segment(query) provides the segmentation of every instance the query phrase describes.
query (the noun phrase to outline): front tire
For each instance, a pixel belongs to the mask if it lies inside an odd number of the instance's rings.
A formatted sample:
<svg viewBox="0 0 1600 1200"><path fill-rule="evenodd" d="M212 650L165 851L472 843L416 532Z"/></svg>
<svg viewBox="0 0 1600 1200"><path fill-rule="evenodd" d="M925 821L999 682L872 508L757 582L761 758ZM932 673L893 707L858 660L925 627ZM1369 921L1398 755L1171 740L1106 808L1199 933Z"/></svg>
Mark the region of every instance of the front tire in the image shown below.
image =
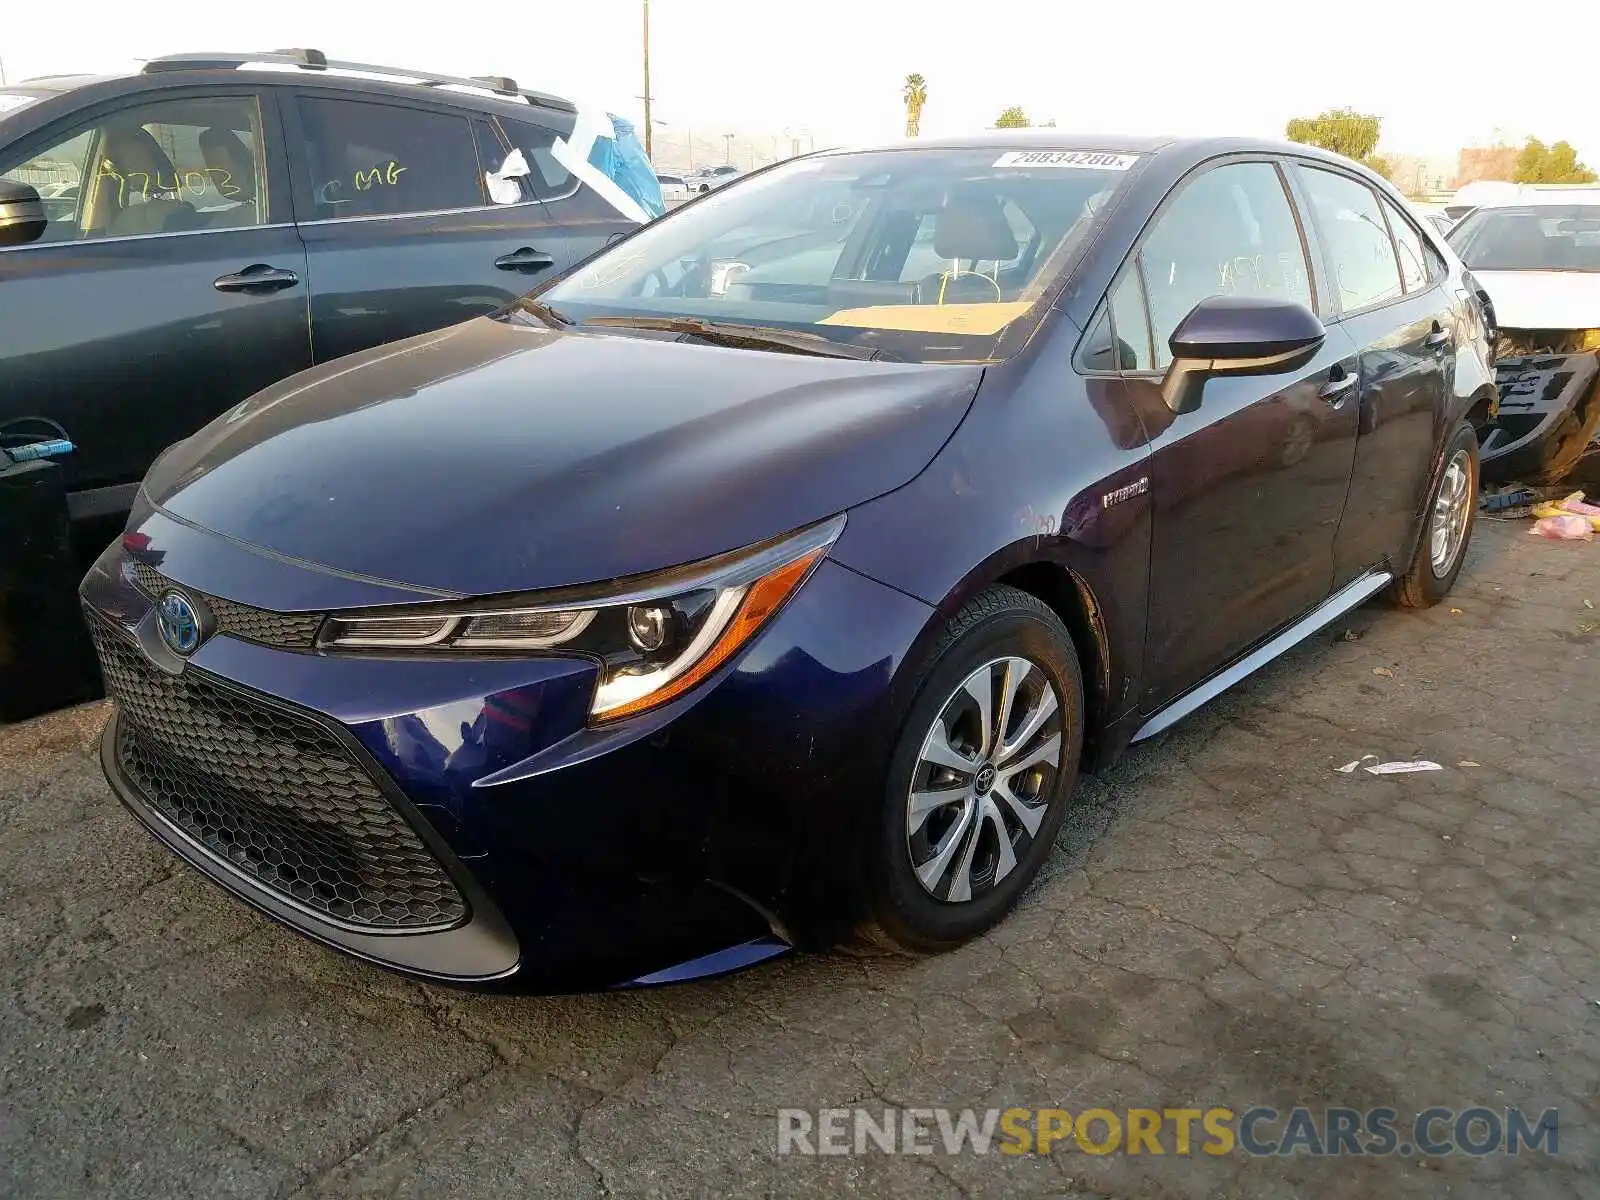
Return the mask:
<svg viewBox="0 0 1600 1200"><path fill-rule="evenodd" d="M1425 608L1439 603L1450 591L1464 563L1476 516L1479 475L1478 439L1470 423L1461 422L1444 450L1443 467L1429 499L1419 544L1407 573L1391 585L1390 596L1403 608Z"/></svg>
<svg viewBox="0 0 1600 1200"><path fill-rule="evenodd" d="M950 949L996 925L1014 905L1050 852L1075 786L1083 734L1082 679L1071 637L1058 615L1035 596L998 584L971 599L950 622L930 654L894 751L868 862L873 902L867 939L916 953Z"/></svg>

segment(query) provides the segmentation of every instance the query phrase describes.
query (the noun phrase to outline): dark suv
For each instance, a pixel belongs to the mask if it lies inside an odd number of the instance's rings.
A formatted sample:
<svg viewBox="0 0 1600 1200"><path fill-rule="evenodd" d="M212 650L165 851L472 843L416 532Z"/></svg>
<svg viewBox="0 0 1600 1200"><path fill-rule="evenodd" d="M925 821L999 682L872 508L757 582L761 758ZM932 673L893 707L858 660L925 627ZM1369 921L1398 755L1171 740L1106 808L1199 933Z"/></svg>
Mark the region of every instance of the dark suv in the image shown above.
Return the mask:
<svg viewBox="0 0 1600 1200"><path fill-rule="evenodd" d="M49 77L0 89L0 280L5 300L0 340L0 428L17 416L43 416L63 427L78 449L60 463L75 527L102 516L120 524L142 476L160 451L265 386L316 363L491 312L646 220L650 213L590 162L596 139L612 135L609 121L504 78L455 78L329 61L315 50L249 55L183 55L153 60L133 77Z"/></svg>

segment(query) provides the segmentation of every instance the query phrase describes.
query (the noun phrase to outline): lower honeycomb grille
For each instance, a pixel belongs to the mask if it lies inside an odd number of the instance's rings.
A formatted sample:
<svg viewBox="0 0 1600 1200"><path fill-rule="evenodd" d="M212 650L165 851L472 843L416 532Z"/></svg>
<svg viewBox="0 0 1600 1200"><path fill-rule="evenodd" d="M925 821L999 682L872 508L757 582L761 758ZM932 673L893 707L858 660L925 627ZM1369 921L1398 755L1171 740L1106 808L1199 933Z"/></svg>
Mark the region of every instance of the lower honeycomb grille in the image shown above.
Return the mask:
<svg viewBox="0 0 1600 1200"><path fill-rule="evenodd" d="M90 625L109 692L120 710L115 758L148 807L234 871L307 911L344 927L373 932L425 932L452 927L467 918L466 903L436 856L338 739L317 723L252 699L191 669L176 677L159 670L133 645L91 616Z"/></svg>

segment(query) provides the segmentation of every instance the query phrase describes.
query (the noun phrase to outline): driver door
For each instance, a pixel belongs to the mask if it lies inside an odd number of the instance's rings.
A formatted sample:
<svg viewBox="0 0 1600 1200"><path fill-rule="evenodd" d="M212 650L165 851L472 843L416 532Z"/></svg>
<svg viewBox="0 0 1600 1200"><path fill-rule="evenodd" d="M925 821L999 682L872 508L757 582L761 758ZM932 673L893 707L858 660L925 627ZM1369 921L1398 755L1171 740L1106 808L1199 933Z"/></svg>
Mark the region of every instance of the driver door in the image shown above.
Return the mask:
<svg viewBox="0 0 1600 1200"><path fill-rule="evenodd" d="M1160 380L1171 358L1167 343L1175 327L1202 298L1219 295L1288 299L1318 309L1307 244L1277 163L1234 160L1190 176L1168 200L1112 295L1119 338L1132 345L1138 372L1128 386L1152 438L1153 537L1147 634L1145 708L1160 707L1326 598L1332 588L1334 547L1352 469L1358 414L1357 356L1354 345L1335 327L1310 363L1286 374L1213 377L1206 382L1197 408L1175 416L1160 395Z"/></svg>

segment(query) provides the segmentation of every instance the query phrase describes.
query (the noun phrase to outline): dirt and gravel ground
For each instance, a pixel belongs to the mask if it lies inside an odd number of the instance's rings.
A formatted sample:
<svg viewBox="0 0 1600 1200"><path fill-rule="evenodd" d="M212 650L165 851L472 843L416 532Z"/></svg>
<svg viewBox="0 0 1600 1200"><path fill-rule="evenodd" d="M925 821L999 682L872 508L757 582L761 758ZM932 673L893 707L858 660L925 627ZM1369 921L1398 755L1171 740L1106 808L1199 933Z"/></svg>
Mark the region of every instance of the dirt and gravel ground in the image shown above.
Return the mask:
<svg viewBox="0 0 1600 1200"><path fill-rule="evenodd" d="M1517 526L1483 523L1453 602L1419 615L1366 607L1084 788L1047 875L1003 928L961 951L921 963L841 955L791 960L738 977L670 990L552 999L490 998L419 986L318 950L230 900L161 851L112 800L91 753L104 711L93 705L0 731L0 1194L96 1197L662 1195L1600 1195L1600 708L1596 705L1600 547L1538 542ZM1344 1159L1089 1155L776 1157L779 1107L1172 1107L1394 1106L1405 1118L1426 1106L1559 1109L1559 1156ZM1378 777L1334 769L1364 754L1440 761L1439 773Z"/></svg>

